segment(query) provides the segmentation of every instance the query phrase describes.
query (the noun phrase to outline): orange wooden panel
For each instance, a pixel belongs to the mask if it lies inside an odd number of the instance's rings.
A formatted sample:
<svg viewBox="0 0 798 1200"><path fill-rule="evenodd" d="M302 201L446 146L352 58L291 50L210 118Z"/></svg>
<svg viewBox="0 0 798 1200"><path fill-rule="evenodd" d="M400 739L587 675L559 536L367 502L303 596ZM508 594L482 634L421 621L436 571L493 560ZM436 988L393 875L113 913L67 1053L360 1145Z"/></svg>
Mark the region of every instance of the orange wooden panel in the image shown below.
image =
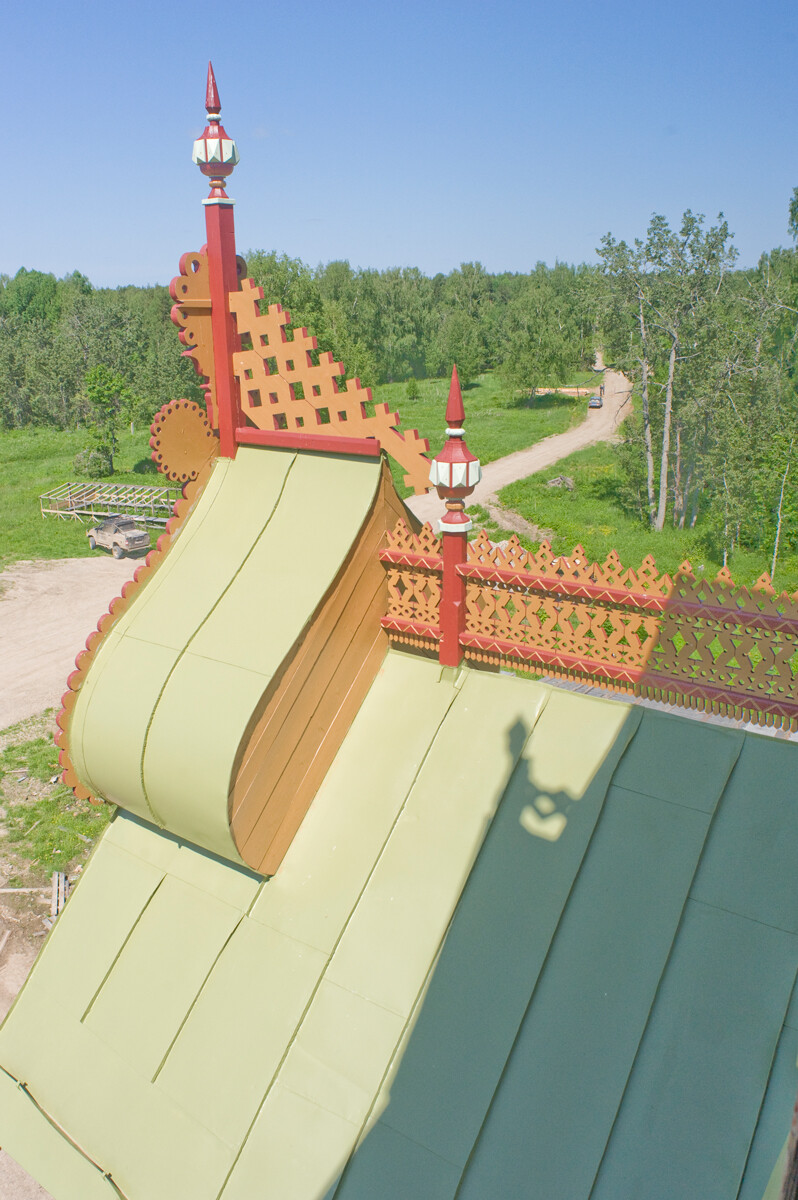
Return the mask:
<svg viewBox="0 0 798 1200"><path fill-rule="evenodd" d="M381 483L371 511L343 567L304 634L267 693L241 755L229 800L232 835L246 862L256 870L273 873L291 841L378 670L388 644L380 622L387 600L387 584L378 552L399 516L407 520L409 515L395 493L387 465L383 464Z"/></svg>

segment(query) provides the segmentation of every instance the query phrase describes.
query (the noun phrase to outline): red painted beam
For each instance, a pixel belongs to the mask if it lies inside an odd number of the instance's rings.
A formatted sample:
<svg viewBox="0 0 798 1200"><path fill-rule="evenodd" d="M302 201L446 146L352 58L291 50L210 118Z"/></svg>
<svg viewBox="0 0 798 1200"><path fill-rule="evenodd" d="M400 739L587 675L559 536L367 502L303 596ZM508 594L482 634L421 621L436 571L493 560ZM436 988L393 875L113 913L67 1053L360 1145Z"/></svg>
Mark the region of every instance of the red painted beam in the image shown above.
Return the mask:
<svg viewBox="0 0 798 1200"><path fill-rule="evenodd" d="M661 612L672 607L669 598L597 584L556 578L503 569L472 563L463 563L458 569L458 573L465 578L472 578L482 581L516 585L528 591L606 601L649 611Z"/></svg>
<svg viewBox="0 0 798 1200"><path fill-rule="evenodd" d="M381 617L381 626L386 629L405 633L409 633L435 641L439 641L441 636L440 627L393 616Z"/></svg>
<svg viewBox="0 0 798 1200"><path fill-rule="evenodd" d="M359 438L312 434L299 431L269 431L239 425L235 432L235 442L240 445L263 446L305 450L373 458L379 458L381 451L381 444L377 438Z"/></svg>
<svg viewBox="0 0 798 1200"><path fill-rule="evenodd" d="M643 668L636 668L593 660L564 652L554 651L538 646L526 646L506 640L478 634L463 633L460 638L461 645L471 648L476 648L508 658L516 658L526 662L538 662L580 672L589 675L608 678L630 683L636 683L643 673Z"/></svg>
<svg viewBox="0 0 798 1200"><path fill-rule="evenodd" d="M432 555L425 555L413 552L389 548L385 548L377 552L381 561L395 564L420 567L435 571L442 572L443 562L442 556Z"/></svg>

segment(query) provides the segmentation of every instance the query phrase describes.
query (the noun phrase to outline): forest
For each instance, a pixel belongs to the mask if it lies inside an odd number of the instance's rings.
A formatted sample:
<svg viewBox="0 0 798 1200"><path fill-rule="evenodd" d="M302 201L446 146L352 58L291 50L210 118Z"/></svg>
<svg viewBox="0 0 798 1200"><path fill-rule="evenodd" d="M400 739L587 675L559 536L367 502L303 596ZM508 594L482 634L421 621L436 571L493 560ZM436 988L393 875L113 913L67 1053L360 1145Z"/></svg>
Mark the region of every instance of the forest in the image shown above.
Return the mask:
<svg viewBox="0 0 798 1200"><path fill-rule="evenodd" d="M354 269L344 260L313 267L289 255L259 250L247 254L248 272L264 289L266 300L289 308L294 326L306 326L366 385L405 381L409 397L420 379L445 376L455 360L465 385L491 371L508 406L534 404L534 388L559 384L591 363L599 347L607 364L625 372L634 384L633 408L616 451L621 505L654 534L667 527L700 529L709 557L725 563L739 546L758 552L768 569L798 546L798 251L793 248L764 252L755 268L738 269L732 235L721 213L714 225L688 210L675 229L661 216L653 216L645 233L630 240L603 237L596 265L538 264L527 273L489 274L478 261L430 278L414 267L388 270ZM95 288L79 271L60 279L42 271L21 269L14 277L0 276L0 431L33 426L87 430L82 466L89 474L112 470L116 435L121 423L146 424L161 405L178 396L202 398L191 365L180 354L166 287ZM798 242L798 188L789 206L788 232Z"/></svg>

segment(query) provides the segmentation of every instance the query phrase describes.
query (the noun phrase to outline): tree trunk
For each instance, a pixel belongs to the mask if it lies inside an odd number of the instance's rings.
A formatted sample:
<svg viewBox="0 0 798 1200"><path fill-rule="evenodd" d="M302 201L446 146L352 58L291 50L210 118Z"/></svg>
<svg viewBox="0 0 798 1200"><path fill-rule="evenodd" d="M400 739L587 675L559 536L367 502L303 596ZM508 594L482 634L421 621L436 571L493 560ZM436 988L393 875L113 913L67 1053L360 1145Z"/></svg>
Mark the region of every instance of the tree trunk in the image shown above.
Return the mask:
<svg viewBox="0 0 798 1200"><path fill-rule="evenodd" d="M690 496L695 465L695 454L693 454L688 467L684 487L683 502L680 514L679 523L679 528L684 530L688 501ZM697 496L693 502L693 515L691 519L690 528L694 526L697 507Z"/></svg>
<svg viewBox="0 0 798 1200"><path fill-rule="evenodd" d="M680 512L683 513L684 505L684 497L681 490L681 424L677 420L676 427L676 461L674 477L673 520L673 526L676 527Z"/></svg>
<svg viewBox="0 0 798 1200"><path fill-rule="evenodd" d="M638 293L639 311L639 323L641 336L642 354L640 360L642 375L641 381L646 467L648 510L649 524L653 524L655 509L653 448L650 415L648 376L647 333L643 308L642 294Z"/></svg>
<svg viewBox="0 0 798 1200"><path fill-rule="evenodd" d="M770 575L772 583L775 574L782 521L782 512L785 486L790 464L790 457L793 443L791 442L788 454L788 460L782 480L780 494L777 517L777 525L774 544Z"/></svg>
<svg viewBox="0 0 798 1200"><path fill-rule="evenodd" d="M673 403L673 389L678 343L677 337L671 333L672 342L669 358L668 375L667 379L660 468L659 491L659 500L654 529L659 532L663 530L666 513L670 442L670 432Z"/></svg>

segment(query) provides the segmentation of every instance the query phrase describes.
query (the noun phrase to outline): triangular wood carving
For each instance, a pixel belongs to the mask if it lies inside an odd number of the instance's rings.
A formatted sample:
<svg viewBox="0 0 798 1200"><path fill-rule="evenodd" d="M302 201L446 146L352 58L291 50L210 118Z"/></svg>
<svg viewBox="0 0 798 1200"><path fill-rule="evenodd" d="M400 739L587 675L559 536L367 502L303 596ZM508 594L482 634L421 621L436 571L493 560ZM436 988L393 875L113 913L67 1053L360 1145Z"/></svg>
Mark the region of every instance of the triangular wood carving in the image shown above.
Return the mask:
<svg viewBox="0 0 798 1200"><path fill-rule="evenodd" d="M248 278L240 278L239 291L230 293L230 308L235 317L242 344L247 347L233 355L233 370L239 381L243 416L258 429L351 438L378 438L382 447L405 469L404 482L418 494L429 490L428 442L415 430L401 431L399 416L386 404L372 405L371 390L362 386L357 378L346 380L342 390L336 380L344 375L344 366L328 352L318 352L317 339L304 328L295 329L290 341L285 327L290 323L290 312L275 304L262 311L263 290ZM207 256L204 250L183 255L179 274L169 287L175 303L171 314L198 372L204 379L210 418L213 424L213 364L209 289L207 281Z"/></svg>

